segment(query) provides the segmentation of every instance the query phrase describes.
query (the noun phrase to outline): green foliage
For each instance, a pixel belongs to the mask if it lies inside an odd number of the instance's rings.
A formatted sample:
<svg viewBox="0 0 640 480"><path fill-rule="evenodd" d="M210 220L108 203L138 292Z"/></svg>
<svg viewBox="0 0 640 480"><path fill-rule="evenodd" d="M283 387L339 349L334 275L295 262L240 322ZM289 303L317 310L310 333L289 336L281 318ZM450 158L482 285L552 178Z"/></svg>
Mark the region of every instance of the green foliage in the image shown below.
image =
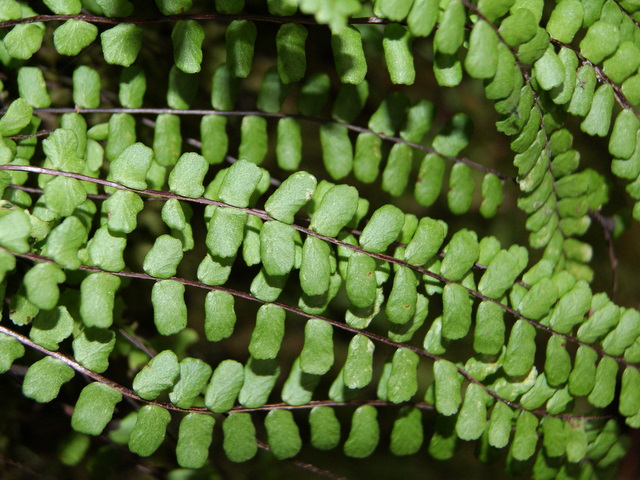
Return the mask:
<svg viewBox="0 0 640 480"><path fill-rule="evenodd" d="M12 409L28 410L31 401L60 403L46 415L68 412L73 432L59 442L59 462L98 479L105 464L114 472L132 457L151 476L216 478L223 461L248 462L266 449L275 460L306 458L306 446L334 452L322 459L368 468L366 463L393 465L394 478L403 475L401 456L428 454L437 460L460 459L458 444L474 442L478 459L514 474L537 478L612 478L629 444L626 430L640 428L640 322L633 276L615 270L632 262L626 250L619 259L613 246L628 243L640 217L640 61L639 8L636 2L456 0L268 0L265 8L240 0L220 0L200 5L187 0L42 1L38 13L24 3L0 0L0 195L0 291L5 302L0 317L0 361L5 423L13 422ZM37 457L11 428L0 443L0 458Z"/></svg>

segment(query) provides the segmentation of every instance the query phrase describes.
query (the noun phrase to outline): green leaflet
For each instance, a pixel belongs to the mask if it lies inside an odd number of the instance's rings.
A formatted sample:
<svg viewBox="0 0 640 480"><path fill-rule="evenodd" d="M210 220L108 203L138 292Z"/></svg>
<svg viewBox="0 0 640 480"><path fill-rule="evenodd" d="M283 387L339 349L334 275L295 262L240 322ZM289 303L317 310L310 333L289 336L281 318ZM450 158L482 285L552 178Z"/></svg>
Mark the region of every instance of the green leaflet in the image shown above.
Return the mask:
<svg viewBox="0 0 640 480"><path fill-rule="evenodd" d="M374 14L377 16L389 18L390 20L397 21L403 21L408 14L412 5L412 0L406 1L380 0L374 4Z"/></svg>
<svg viewBox="0 0 640 480"><path fill-rule="evenodd" d="M602 20L590 26L585 36L580 43L580 48L581 54L595 64L601 63L601 61L615 51L618 45L620 37L619 30L617 26Z"/></svg>
<svg viewBox="0 0 640 480"><path fill-rule="evenodd" d="M221 13L230 14L237 13L241 11L244 5L244 0L215 0L215 7L217 11Z"/></svg>
<svg viewBox="0 0 640 480"><path fill-rule="evenodd" d="M422 423L422 415L419 409L406 406L400 409L394 422L393 428L391 433L390 450L394 455L410 455L416 453L422 445L424 439L424 435Z"/></svg>
<svg viewBox="0 0 640 480"><path fill-rule="evenodd" d="M541 318L549 312L551 306L556 302L558 293L556 287L550 279L544 278L533 286L525 295L519 303L517 310L526 317L536 320Z"/></svg>
<svg viewBox="0 0 640 480"><path fill-rule="evenodd" d="M438 412L445 416L449 416L457 413L462 401L461 394L461 387L463 378L455 365L447 360L437 360L434 364L433 370L434 374L435 394L435 407Z"/></svg>
<svg viewBox="0 0 640 480"><path fill-rule="evenodd" d="M478 7L480 11L484 15L489 19L493 21L499 18L508 13L509 9L513 7L515 2L512 0L504 0L496 2L490 1L482 0L478 2Z"/></svg>
<svg viewBox="0 0 640 480"><path fill-rule="evenodd" d="M182 155L178 160L169 176L169 189L179 195L192 198L200 197L204 192L203 182L209 165L203 156L190 152Z"/></svg>
<svg viewBox="0 0 640 480"><path fill-rule="evenodd" d="M312 215L310 228L319 234L330 237L336 237L340 231L352 218L355 214L358 206L358 192L354 187L346 185L336 185L332 187L323 195L319 205L316 210Z"/></svg>
<svg viewBox="0 0 640 480"><path fill-rule="evenodd" d="M271 359L261 360L250 358L244 369L244 381L238 397L239 403L243 406L249 408L257 408L265 405L278 377L280 373L280 369L277 362Z"/></svg>
<svg viewBox="0 0 640 480"><path fill-rule="evenodd" d="M527 411L521 411L516 422L514 437L511 445L510 454L517 460L525 460L529 458L534 454L536 445L538 440L538 436L537 431L538 421L534 414Z"/></svg>
<svg viewBox="0 0 640 480"><path fill-rule="evenodd" d="M640 394L639 390L640 386L640 372L635 368L631 366L627 366L623 372L621 382L621 387L619 405L618 407L620 414L626 417L630 417L636 415L640 409Z"/></svg>
<svg viewBox="0 0 640 480"><path fill-rule="evenodd" d="M467 334L471 324L472 302L466 289L462 285L451 283L445 285L443 293L443 304L442 333L443 337L452 340L463 338Z"/></svg>
<svg viewBox="0 0 640 480"><path fill-rule="evenodd" d="M342 123L352 123L364 107L369 94L369 84L365 79L362 82L356 85L350 84L342 84L339 89L332 108L332 116L335 121ZM363 132L357 137L371 135L367 132ZM356 157L358 152L358 148L356 143Z"/></svg>
<svg viewBox="0 0 640 480"><path fill-rule="evenodd" d="M526 375L532 368L536 349L535 344L535 327L526 321L521 319L514 324L511 331L508 342L503 366L505 373L510 376L517 377Z"/></svg>
<svg viewBox="0 0 640 480"><path fill-rule="evenodd" d="M82 365L98 373L104 372L108 368L109 362L109 357L115 346L116 341L115 334L112 330L91 327L83 329L81 333L74 338L72 345L75 359Z"/></svg>
<svg viewBox="0 0 640 480"><path fill-rule="evenodd" d="M357 458L364 458L370 455L378 444L380 433L380 428L377 419L377 411L373 406L365 405L357 408L352 417L351 429L348 437L344 445L344 452L346 456Z"/></svg>
<svg viewBox="0 0 640 480"><path fill-rule="evenodd" d="M613 88L609 84L605 84L597 88L594 95L590 110L581 125L582 131L591 135L595 135L603 137L606 136L609 130L612 110L614 102Z"/></svg>
<svg viewBox="0 0 640 480"><path fill-rule="evenodd" d="M288 224L293 223L295 214L305 205L314 194L317 184L316 178L312 175L306 172L296 172L287 178L269 198L265 204L265 209L269 215L276 219Z"/></svg>
<svg viewBox="0 0 640 480"><path fill-rule="evenodd" d="M625 109L620 112L616 118L609 142L609 151L613 157L624 159L628 159L633 155L636 148L636 138L637 134L640 129L640 122L630 109Z"/></svg>
<svg viewBox="0 0 640 480"><path fill-rule="evenodd" d="M314 390L317 386L322 376L305 373L300 369L300 356L294 360L289 376L284 384L281 395L283 401L290 405L303 405L308 403L312 398Z"/></svg>
<svg viewBox="0 0 640 480"><path fill-rule="evenodd" d="M482 294L494 299L499 299L506 291L512 287L522 269L516 257L511 252L504 250L500 250L492 259L478 285L478 289Z"/></svg>
<svg viewBox="0 0 640 480"><path fill-rule="evenodd" d="M227 151L228 145L228 137L226 131L227 118L219 115L206 115L202 117L200 129L200 134L202 141L201 155L206 159L209 164L218 164L223 161Z"/></svg>
<svg viewBox="0 0 640 480"><path fill-rule="evenodd" d="M122 400L122 396L119 392L104 384L98 382L94 382L84 387L76 403L71 420L71 425L73 429L79 432L90 435L100 435L106 426L111 420L116 404Z"/></svg>
<svg viewBox="0 0 640 480"><path fill-rule="evenodd" d="M452 213L459 215L466 213L470 207L473 197L474 184L471 175L471 171L470 167L462 163L456 163L452 169L449 184L450 188L447 194L448 205Z"/></svg>
<svg viewBox="0 0 640 480"><path fill-rule="evenodd" d="M257 33L257 29L252 21L244 20L234 20L228 25L226 34L227 63L231 77L246 78L250 71L253 58L254 49L254 45Z"/></svg>
<svg viewBox="0 0 640 480"><path fill-rule="evenodd" d="M577 77L575 80L575 89L570 101L568 109L568 112L575 115L586 116L589 112L591 108L596 84L596 77L593 67L589 65L586 65L577 70Z"/></svg>
<svg viewBox="0 0 640 480"><path fill-rule="evenodd" d="M136 143L135 120L132 115L123 113L113 115L109 118L107 143L105 151L108 160L112 162L118 159L116 170L112 163L110 173L113 180L131 188L138 189L146 188L145 178L151 162L153 151L141 143ZM122 177L115 177L121 173Z"/></svg>
<svg viewBox="0 0 640 480"><path fill-rule="evenodd" d="M571 358L565 348L565 342L564 338L558 335L552 335L548 341L546 351L546 357L544 369L549 385L556 386L563 384L568 379L571 369Z"/></svg>
<svg viewBox="0 0 640 480"><path fill-rule="evenodd" d="M564 66L558 55L555 52L554 47L550 45L542 57L537 60L534 67L537 80L543 90L550 90L561 85L565 79L564 72Z"/></svg>
<svg viewBox="0 0 640 480"><path fill-rule="evenodd" d="M55 49L62 55L75 56L84 48L93 42L97 36L98 32L98 28L92 24L81 20L69 19L57 28L54 32L53 38Z"/></svg>
<svg viewBox="0 0 640 480"><path fill-rule="evenodd" d="M138 108L142 106L143 99L147 85L145 73L139 66L133 64L133 66L123 69L120 76L119 94L118 95L120 103L125 107L132 108Z"/></svg>
<svg viewBox="0 0 640 480"><path fill-rule="evenodd" d="M125 147L111 163L111 175L114 181L131 188L141 190L147 188L146 176L151 164L153 157L153 150L141 143L136 143Z"/></svg>
<svg viewBox="0 0 640 480"><path fill-rule="evenodd" d="M406 189L412 165L412 159L413 153L409 145L402 143L396 143L391 149L382 177L382 190L387 192L396 197L401 195Z"/></svg>
<svg viewBox="0 0 640 480"><path fill-rule="evenodd" d="M235 257L238 249L243 239L244 224L246 223L247 213L237 209L217 207L208 225L208 231L206 239L206 243L209 253L213 257L217 257L224 259Z"/></svg>
<svg viewBox="0 0 640 480"><path fill-rule="evenodd" d="M34 319L28 336L36 343L49 350L57 351L60 343L71 335L74 325L73 319L65 306L59 306L50 310L41 310Z"/></svg>
<svg viewBox="0 0 640 480"><path fill-rule="evenodd" d="M233 332L236 320L236 316L234 308L234 297L229 293L221 291L213 290L207 294L205 301L205 312L204 329L207 340L216 342L229 337Z"/></svg>
<svg viewBox="0 0 640 480"><path fill-rule="evenodd" d="M176 66L185 73L199 73L202 60L202 45L204 38L204 30L202 26L194 20L179 20L174 26L171 36L173 44L173 53ZM182 13L183 9L181 8L175 13Z"/></svg>
<svg viewBox="0 0 640 480"><path fill-rule="evenodd" d="M164 350L152 359L143 369L138 372L133 381L133 390L144 399L149 400L153 400L164 391L172 387L180 372L177 356L172 350Z"/></svg>
<svg viewBox="0 0 640 480"><path fill-rule="evenodd" d="M486 427L487 419L487 404L490 397L480 385L474 383L470 383L466 390L462 406L458 415L458 419L456 423L456 432L461 439L466 440L474 440L479 438L483 433Z"/></svg>
<svg viewBox="0 0 640 480"><path fill-rule="evenodd" d="M523 407L530 410L539 408L556 393L556 390L548 384L545 373L541 373L536 379L532 388L522 396L521 403Z"/></svg>
<svg viewBox="0 0 640 480"><path fill-rule="evenodd" d="M417 287L418 283L415 272L406 267L400 267L396 272L393 282L393 286L386 303L385 312L390 322L397 324L405 324L410 321L415 312L417 300Z"/></svg>
<svg viewBox="0 0 640 480"><path fill-rule="evenodd" d="M369 338L359 334L353 337L349 345L347 356L342 374L344 383L350 389L362 388L370 383L372 379L372 373L373 353L376 347Z"/></svg>
<svg viewBox="0 0 640 480"><path fill-rule="evenodd" d="M576 0L564 0L557 4L550 17L546 28L551 37L555 38L560 41L566 43L571 43L574 36L581 26L583 21L584 9L582 3Z"/></svg>
<svg viewBox="0 0 640 480"><path fill-rule="evenodd" d="M578 66L578 60L575 52L568 48L562 47L559 53L559 57L564 66L565 72L565 78L561 87L559 86L552 90L552 99L556 104L563 105L567 103L571 98L576 88L576 84L574 76Z"/></svg>
<svg viewBox="0 0 640 480"><path fill-rule="evenodd" d="M434 47L441 53L451 55L455 53L462 44L464 36L464 26L466 19L465 9L461 1L456 0L448 3L446 9L442 13L440 19L440 25L434 37Z"/></svg>
<svg viewBox="0 0 640 480"><path fill-rule="evenodd" d="M296 170L301 162L301 151L302 143L300 125L297 120L288 117L278 120L276 153L278 166L284 170Z"/></svg>
<svg viewBox="0 0 640 480"><path fill-rule="evenodd" d="M25 396L41 403L46 403L51 401L56 398L62 385L72 379L74 375L74 370L60 360L47 356L32 364L25 375L22 387L22 391Z"/></svg>
<svg viewBox="0 0 640 480"><path fill-rule="evenodd" d="M281 16L288 16L292 15L296 12L297 8L297 1L293 0L267 0L267 4L269 12L274 15Z"/></svg>
<svg viewBox="0 0 640 480"><path fill-rule="evenodd" d="M162 335L169 335L178 333L186 327L187 323L187 310L184 298L185 287L182 283L172 280L164 280L154 283L151 296L154 311L154 323L158 331Z"/></svg>
<svg viewBox="0 0 640 480"><path fill-rule="evenodd" d="M621 355L627 347L629 347L640 334L640 313L632 309L627 309L622 315L618 324L615 329L610 332L605 338L602 344L604 351L610 355Z"/></svg>
<svg viewBox="0 0 640 480"><path fill-rule="evenodd" d="M548 457L558 457L564 454L567 446L567 432L565 429L565 423L561 418L545 417L541 423L544 451Z"/></svg>
<svg viewBox="0 0 640 480"><path fill-rule="evenodd" d="M429 454L434 458L440 460L450 459L455 453L458 437L455 430L456 417L438 416L435 425L435 430L428 447Z"/></svg>
<svg viewBox="0 0 640 480"><path fill-rule="evenodd" d="M157 278L169 278L176 275L177 267L183 256L182 246L182 242L178 239L169 235L161 235L156 240L154 244L145 257L143 264L143 269L150 275Z"/></svg>
<svg viewBox="0 0 640 480"><path fill-rule="evenodd" d="M479 304L477 309L474 333L473 347L476 352L489 355L495 355L499 353L504 344L505 332L504 311L498 304L488 301L484 301Z"/></svg>
<svg viewBox="0 0 640 480"><path fill-rule="evenodd" d="M276 36L277 60L277 67L280 78L284 84L289 84L301 80L304 76L306 68L305 43L308 35L307 29L301 25L293 23L288 23L280 27Z"/></svg>
<svg viewBox="0 0 640 480"><path fill-rule="evenodd" d="M490 445L496 448L503 448L508 444L512 426L512 420L514 413L508 405L502 402L496 402L491 413L488 429L488 441Z"/></svg>
<svg viewBox="0 0 640 480"><path fill-rule="evenodd" d="M271 67L264 75L259 95L256 103L258 108L263 111L270 113L276 113L281 111L284 101L285 101L290 89L288 84L283 83L276 67Z"/></svg>
<svg viewBox="0 0 640 480"><path fill-rule="evenodd" d="M181 419L176 450L176 456L179 465L184 468L199 468L204 465L208 457L215 421L214 416L190 413Z"/></svg>
<svg viewBox="0 0 640 480"><path fill-rule="evenodd" d="M160 166L167 167L175 165L179 158L182 147L182 138L180 128L181 121L179 116L171 114L160 114L156 120L156 127L154 131L154 138L153 147L155 160ZM190 179L184 179L187 183ZM175 176L172 170L172 176Z"/></svg>
<svg viewBox="0 0 640 480"><path fill-rule="evenodd" d="M592 297L591 291L586 282L580 281L567 293L560 298L555 308L551 317L550 324L554 330L560 333L569 333L574 326L582 322L586 313L589 311L591 305Z"/></svg>
<svg viewBox="0 0 640 480"><path fill-rule="evenodd" d="M435 108L432 102L424 99L419 101L414 105L408 109L406 124L400 132L400 137L410 142L419 143L423 137L431 128L435 113Z"/></svg>
<svg viewBox="0 0 640 480"><path fill-rule="evenodd" d="M323 162L326 170L333 180L338 180L343 178L351 172L353 164L353 150L351 142L348 135L348 130L345 126L334 123L325 123L320 128L320 140L322 148L322 152Z"/></svg>
<svg viewBox="0 0 640 480"><path fill-rule="evenodd" d="M204 402L208 409L216 413L221 413L230 410L235 404L236 400L244 381L244 370L242 365L236 361L227 359L220 362L214 371L206 391Z"/></svg>
<svg viewBox="0 0 640 480"><path fill-rule="evenodd" d="M295 456L303 446L298 427L293 418L293 414L287 410L273 410L265 417L265 427L267 431L269 448L277 459L283 459Z"/></svg>
<svg viewBox="0 0 640 480"><path fill-rule="evenodd" d="M477 237L475 232L464 229L455 233L449 243L445 248L446 253L441 266L440 273L445 277L454 281L460 281L471 268L477 259L479 251Z"/></svg>
<svg viewBox="0 0 640 480"><path fill-rule="evenodd" d="M411 52L411 35L409 31L401 25L395 23L391 23L386 25L384 32L383 46L387 68L389 72L392 83L397 84L403 84L412 85L415 79L415 69L413 63L413 56Z"/></svg>
<svg viewBox="0 0 640 480"><path fill-rule="evenodd" d="M100 34L104 58L107 63L127 67L135 61L141 49L143 28L133 24L118 24Z"/></svg>
<svg viewBox="0 0 640 480"><path fill-rule="evenodd" d="M25 60L29 59L35 53L40 49L45 32L44 25L39 22L34 23L20 24L12 28L3 38L3 43L6 50L6 54L16 59Z"/></svg>
<svg viewBox="0 0 640 480"><path fill-rule="evenodd" d="M367 65L364 53L361 34L358 29L350 25L337 31L332 32L331 45L334 57L336 69L342 83L347 84L360 85L364 80L367 70Z"/></svg>
<svg viewBox="0 0 640 480"><path fill-rule="evenodd" d="M627 41L623 41L620 45L614 55L603 62L603 70L607 76L617 83L621 83L627 78L635 73L640 62L640 51L633 42Z"/></svg>
<svg viewBox="0 0 640 480"><path fill-rule="evenodd" d="M274 305L265 304L259 308L256 318L256 324L252 334L249 346L249 351L253 358L260 359L274 359L279 352L285 329L285 311L281 308Z"/></svg>
<svg viewBox="0 0 640 480"><path fill-rule="evenodd" d="M24 281L27 297L36 307L46 310L52 309L57 305L60 294L58 284L65 281L66 276L58 266L50 263L39 263L34 266L25 274Z"/></svg>
<svg viewBox="0 0 640 480"><path fill-rule="evenodd" d="M447 231L444 223L424 216L420 221L412 239L409 243L405 251L405 261L414 265L422 265L428 262L438 251L446 235Z"/></svg>
<svg viewBox="0 0 640 480"><path fill-rule="evenodd" d="M113 311L115 294L121 283L118 277L105 273L92 273L83 280L80 289L81 296L80 305L80 313L84 324L89 327L93 327L108 328L113 323Z"/></svg>
<svg viewBox="0 0 640 480"><path fill-rule="evenodd" d="M257 298L265 302L271 302L276 301L284 288L288 278L288 275L280 276L269 276L262 268L254 279L250 288L250 292Z"/></svg>
<svg viewBox="0 0 640 480"><path fill-rule="evenodd" d="M392 366L390 376L387 385L387 396L388 400L395 403L410 401L417 391L418 386L417 381L417 370L419 358L415 352L405 348L399 348L394 354L392 361Z"/></svg>
<svg viewBox="0 0 640 480"><path fill-rule="evenodd" d="M489 173L483 179L481 190L483 199L480 208L481 215L486 218L491 218L495 215L497 210L503 202L503 189L501 180L496 176Z"/></svg>
<svg viewBox="0 0 640 480"><path fill-rule="evenodd" d="M303 348L300 355L300 368L306 373L317 375L321 375L325 373L330 369L334 362L333 343L333 327L326 322L318 319L309 319L305 326L305 339Z"/></svg>
<svg viewBox="0 0 640 480"><path fill-rule="evenodd" d="M58 449L58 455L61 463L66 466L76 466L84 458L89 448L91 440L88 436L81 433L73 432L63 440Z"/></svg>
<svg viewBox="0 0 640 480"><path fill-rule="evenodd" d="M239 160L232 165L227 171L220 185L218 195L221 201L237 207L245 207L249 205L250 199L258 185L262 176L261 169L249 161L243 160Z"/></svg>
<svg viewBox="0 0 640 480"><path fill-rule="evenodd" d="M404 215L400 209L392 205L384 205L374 212L369 221L362 231L360 238L360 246L369 252L378 253L383 253L393 241L397 239L404 223Z"/></svg>
<svg viewBox="0 0 640 480"><path fill-rule="evenodd" d="M242 160L246 160L253 163L258 164L262 163L267 152L267 145L268 141L267 132L267 125L266 120L262 117L251 115L243 117L241 131L242 137L238 152L238 158Z"/></svg>
<svg viewBox="0 0 640 480"><path fill-rule="evenodd" d="M92 11L96 11L100 14L103 14L107 16L124 17L131 15L133 11L133 5L127 0L96 0L97 5L92 5Z"/></svg>
<svg viewBox="0 0 640 480"><path fill-rule="evenodd" d="M393 92L382 101L378 108L370 118L368 125L369 129L376 133L381 133L390 136L394 136L404 125L406 121L407 110L410 105L409 98L398 92Z"/></svg>
<svg viewBox="0 0 640 480"><path fill-rule="evenodd" d="M211 102L214 109L219 110L232 110L235 102L239 86L239 79L231 75L228 65L225 63L216 68L212 80Z"/></svg>
<svg viewBox="0 0 640 480"><path fill-rule="evenodd" d="M145 405L139 410L136 418L136 422L131 432L128 442L128 446L130 450L140 456L145 457L149 456L154 453L164 440L166 429L171 417L168 411L156 405Z"/></svg>
<svg viewBox="0 0 640 480"><path fill-rule="evenodd" d="M0 372L4 373L9 370L14 360L24 356L25 350L21 343L16 339L5 334L0 334Z"/></svg>
<svg viewBox="0 0 640 480"><path fill-rule="evenodd" d="M46 206L55 212L62 216L70 216L77 206L81 205L86 199L87 193L85 189L79 181L73 178L62 176L57 176L46 184L44 190L44 198Z"/></svg>
<svg viewBox="0 0 640 480"><path fill-rule="evenodd" d="M136 193L124 190L116 190L103 204L103 208L107 215L107 225L110 231L121 233L130 233L136 228L137 222L136 216L143 208L143 201ZM75 217L71 217L66 220L68 220Z"/></svg>
<svg viewBox="0 0 640 480"><path fill-rule="evenodd" d="M232 413L223 421L223 431L224 435L223 448L227 458L233 462L244 462L254 457L257 452L258 447L257 445L255 428L252 422L250 414L246 413Z"/></svg>
<svg viewBox="0 0 640 480"><path fill-rule="evenodd" d="M581 461L586 456L589 441L587 436L587 432L585 428L585 420L579 421L567 422L565 424L565 429L567 433L567 438L566 453L568 461L574 463Z"/></svg>
<svg viewBox="0 0 640 480"><path fill-rule="evenodd" d="M354 252L349 258L347 272L345 280L346 293L352 305L358 308L367 308L373 305L377 296L377 284L375 276L376 265L376 261L368 255L358 252Z"/></svg>
<svg viewBox="0 0 640 480"><path fill-rule="evenodd" d="M41 70L36 67L21 67L18 72L18 85L20 97L24 99L29 105L35 108L45 108L50 106L51 100L47 91L44 77Z"/></svg>
<svg viewBox="0 0 640 480"><path fill-rule="evenodd" d="M466 70L471 77L484 79L491 78L496 74L498 58L495 54L497 49L498 39L494 30L487 22L480 20L473 27L469 40L469 49L464 64Z"/></svg>
<svg viewBox="0 0 640 480"><path fill-rule="evenodd" d="M169 396L172 403L181 408L190 408L209 380L213 371L210 366L201 360L189 357L185 357L180 363L180 372L178 381L174 386Z"/></svg>
<svg viewBox="0 0 640 480"><path fill-rule="evenodd" d="M262 228L263 222L257 217L249 215L244 227L244 235L242 249L242 255L243 259L248 266L259 264L261 260L260 255L260 231Z"/></svg>
<svg viewBox="0 0 640 480"><path fill-rule="evenodd" d="M81 263L78 257L78 249L85 244L87 233L84 226L78 218L73 216L67 218L49 233L44 251L46 255L53 259L58 264L68 269L73 270L77 269Z"/></svg>
<svg viewBox="0 0 640 480"><path fill-rule="evenodd" d="M439 2L436 0L414 0L413 5L409 13L407 20L407 24L412 35L417 36L428 36L433 29L438 19L438 9Z"/></svg>
<svg viewBox="0 0 640 480"><path fill-rule="evenodd" d="M336 447L340 439L340 424L336 418L334 409L330 407L314 407L309 414L309 422L311 429L311 444L316 448L322 450L329 450Z"/></svg>
<svg viewBox="0 0 640 480"><path fill-rule="evenodd" d="M329 97L330 79L325 73L314 73L308 77L307 81L301 87L297 102L298 110L302 115L313 116L318 115L327 102Z"/></svg>
<svg viewBox="0 0 640 480"><path fill-rule="evenodd" d="M588 397L589 403L597 407L603 408L609 405L614 399L618 366L617 362L612 357L602 357L599 362L596 369L595 385Z"/></svg>

